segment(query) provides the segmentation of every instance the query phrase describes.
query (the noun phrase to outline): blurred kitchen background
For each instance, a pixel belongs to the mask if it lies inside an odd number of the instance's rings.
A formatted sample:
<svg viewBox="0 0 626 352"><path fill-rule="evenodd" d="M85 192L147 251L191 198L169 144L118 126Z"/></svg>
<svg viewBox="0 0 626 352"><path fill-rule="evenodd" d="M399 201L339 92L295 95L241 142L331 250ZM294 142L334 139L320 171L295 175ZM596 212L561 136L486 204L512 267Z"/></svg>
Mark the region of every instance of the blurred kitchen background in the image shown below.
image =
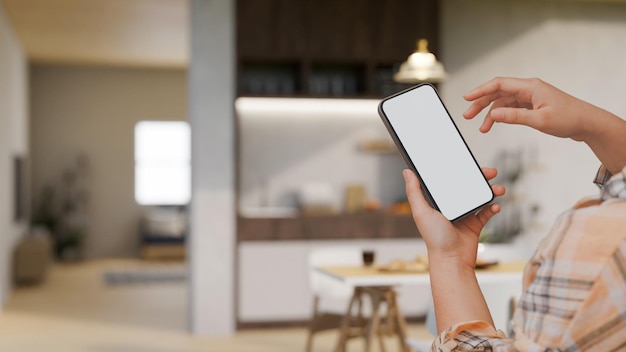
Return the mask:
<svg viewBox="0 0 626 352"><path fill-rule="evenodd" d="M502 214L484 230L485 258L497 260L527 260L557 215L583 196L598 192L591 181L600 163L584 144L545 136L524 127L496 125L488 135L477 131L482 119L467 121L460 116L468 105L461 95L494 76L537 77L620 116L626 116L625 79L626 1L540 0L366 0L0 0L0 195L0 347L21 351L40 350L42 346L67 351L274 350L304 348L313 297L309 284L309 254L316 249L332 247L374 250L379 263L425 255L425 248L410 218L401 173L404 166L375 111L380 98L409 86L392 78L422 37L447 71L447 79L435 84L480 165L500 167L500 181L509 187ZM415 329L422 327L431 295L422 287L401 287L400 306ZM333 348L333 334L315 347L320 351ZM163 340L155 344L154 332Z"/></svg>

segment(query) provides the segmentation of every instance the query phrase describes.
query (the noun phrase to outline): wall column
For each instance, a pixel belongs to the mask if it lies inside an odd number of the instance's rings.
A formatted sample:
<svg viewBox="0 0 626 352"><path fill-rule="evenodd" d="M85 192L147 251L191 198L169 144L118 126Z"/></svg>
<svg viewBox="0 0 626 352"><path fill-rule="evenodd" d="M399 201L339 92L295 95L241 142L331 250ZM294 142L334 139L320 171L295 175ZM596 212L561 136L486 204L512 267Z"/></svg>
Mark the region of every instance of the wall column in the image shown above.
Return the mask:
<svg viewBox="0 0 626 352"><path fill-rule="evenodd" d="M236 324L235 309L235 247L236 227L235 216L235 125L234 110L235 88L235 0L191 0L191 61L189 73L190 121L192 132L192 197L190 217L190 240L188 246L190 273L190 328L193 333L199 335L217 335L234 333Z"/></svg>

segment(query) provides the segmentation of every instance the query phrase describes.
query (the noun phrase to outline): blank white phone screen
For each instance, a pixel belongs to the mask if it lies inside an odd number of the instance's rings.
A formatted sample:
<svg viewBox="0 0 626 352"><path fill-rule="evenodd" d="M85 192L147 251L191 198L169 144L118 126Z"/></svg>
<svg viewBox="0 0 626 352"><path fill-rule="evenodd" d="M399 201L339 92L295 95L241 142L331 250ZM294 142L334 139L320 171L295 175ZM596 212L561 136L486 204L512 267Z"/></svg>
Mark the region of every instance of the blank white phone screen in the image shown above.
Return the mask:
<svg viewBox="0 0 626 352"><path fill-rule="evenodd" d="M494 198L490 187L433 87L429 85L423 85L382 101L380 107L423 182L440 211L447 219L453 220L477 209Z"/></svg>

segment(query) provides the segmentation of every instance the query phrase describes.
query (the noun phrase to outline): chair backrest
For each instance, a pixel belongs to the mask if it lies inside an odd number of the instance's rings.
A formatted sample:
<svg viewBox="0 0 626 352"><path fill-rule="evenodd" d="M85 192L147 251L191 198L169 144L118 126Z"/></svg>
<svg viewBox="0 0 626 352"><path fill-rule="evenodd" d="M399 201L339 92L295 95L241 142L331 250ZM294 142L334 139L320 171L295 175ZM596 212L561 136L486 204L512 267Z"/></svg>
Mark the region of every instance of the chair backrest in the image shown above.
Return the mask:
<svg viewBox="0 0 626 352"><path fill-rule="evenodd" d="M337 265L361 265L362 261L362 250L357 247L323 247L314 249L309 252L308 263L310 268L311 267L326 265L330 266Z"/></svg>
<svg viewBox="0 0 626 352"><path fill-rule="evenodd" d="M316 272L315 267L320 266L340 266L344 265L348 266L352 265L357 266L362 264L362 249L357 247L341 247L329 247L317 248L310 251L308 257L308 267L310 285L313 292L317 294L322 292L332 290L329 286L332 285L333 280L323 276L323 274Z"/></svg>

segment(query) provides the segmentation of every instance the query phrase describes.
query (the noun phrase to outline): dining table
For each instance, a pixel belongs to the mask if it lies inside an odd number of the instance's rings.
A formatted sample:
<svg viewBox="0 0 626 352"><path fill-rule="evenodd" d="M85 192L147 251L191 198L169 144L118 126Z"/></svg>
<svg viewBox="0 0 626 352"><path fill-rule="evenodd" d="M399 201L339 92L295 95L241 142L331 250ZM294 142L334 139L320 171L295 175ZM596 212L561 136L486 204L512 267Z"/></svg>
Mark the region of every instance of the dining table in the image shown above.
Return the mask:
<svg viewBox="0 0 626 352"><path fill-rule="evenodd" d="M430 281L427 268L407 269L392 269L387 265L373 265L357 266L322 266L314 268L318 272L331 278L353 287L353 292L347 307L342 323L339 328L339 335L335 350L337 352L345 352L348 339L355 335L350 324L355 308L361 309L363 302L368 301L371 305L371 312L360 334L365 340L365 352L371 351L375 337L378 337L381 351L386 351L383 336L397 337L401 352L410 352L407 340L406 320L398 304L396 287L412 285L421 285L426 289L430 290ZM491 263L483 268L476 268L476 275L493 317L494 323L497 328L506 330L510 316L510 303L512 299L517 299L516 294L521 294L522 274L526 262L522 261ZM383 312L382 306L386 306L386 311Z"/></svg>

